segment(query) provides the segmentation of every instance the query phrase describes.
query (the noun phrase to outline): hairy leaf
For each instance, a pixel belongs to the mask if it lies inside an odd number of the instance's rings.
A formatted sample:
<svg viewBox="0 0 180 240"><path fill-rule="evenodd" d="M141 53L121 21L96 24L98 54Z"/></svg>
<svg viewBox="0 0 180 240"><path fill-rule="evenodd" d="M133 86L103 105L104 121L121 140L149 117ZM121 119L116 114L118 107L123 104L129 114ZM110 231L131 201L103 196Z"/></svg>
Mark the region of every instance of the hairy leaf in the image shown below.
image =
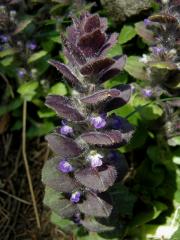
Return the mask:
<svg viewBox="0 0 180 240"><path fill-rule="evenodd" d="M79 113L77 109L76 109L71 105L71 101L67 98L62 96L56 95L48 95L46 99L46 100L45 104L52 109L56 111L57 114L61 117L67 119L65 120L77 121L81 121L83 120L83 116Z"/></svg>
<svg viewBox="0 0 180 240"><path fill-rule="evenodd" d="M115 45L117 41L118 35L117 33L112 33L107 40L100 50L98 54L99 57L99 55L101 56L105 55L109 49ZM116 55L119 54L117 51Z"/></svg>
<svg viewBox="0 0 180 240"><path fill-rule="evenodd" d="M43 183L57 191L66 193L74 191L79 187L79 184L71 177L68 174L60 172L58 169L58 165L61 159L60 157L55 157L45 162L42 173L42 179Z"/></svg>
<svg viewBox="0 0 180 240"><path fill-rule="evenodd" d="M103 167L98 169L86 168L75 172L75 178L81 183L85 186L96 191L103 192L107 190L110 186L112 186L116 179L117 175L116 169L112 166L110 165L106 165L108 166L103 166Z"/></svg>
<svg viewBox="0 0 180 240"><path fill-rule="evenodd" d="M81 212L86 214L90 216L101 217L107 217L111 214L112 208L112 206L108 203L106 202L95 194L96 193L91 192L87 192L86 196L86 200L85 200L81 203L78 204L78 206Z"/></svg>
<svg viewBox="0 0 180 240"><path fill-rule="evenodd" d="M61 193L54 190L52 188L46 187L45 194L44 203L51 208L51 210L55 212L55 213L63 218L71 218L78 210L76 205L71 203L69 200L64 198Z"/></svg>
<svg viewBox="0 0 180 240"><path fill-rule="evenodd" d="M51 133L53 134L50 134L45 137L49 144L51 149L62 158L70 158L75 157L81 154L82 153L82 149L78 146L76 142L70 138L60 135L56 133Z"/></svg>
<svg viewBox="0 0 180 240"><path fill-rule="evenodd" d="M108 58L100 58L102 59L95 60L84 65L80 70L80 72L84 75L89 75L96 74L105 69L109 67L114 63L115 63L115 60Z"/></svg>
<svg viewBox="0 0 180 240"><path fill-rule="evenodd" d="M58 71L62 73L64 77L68 80L70 84L74 85L79 84L79 82L75 75L72 72L66 65L58 61L54 60L49 60L51 61L48 61L51 65L55 67Z"/></svg>
<svg viewBox="0 0 180 240"><path fill-rule="evenodd" d="M81 224L87 229L92 232L100 232L111 231L115 228L111 226L107 226L100 223L98 221L91 217L87 217L83 220L81 220Z"/></svg>
<svg viewBox="0 0 180 240"><path fill-rule="evenodd" d="M71 42L67 39L62 36L62 40L64 45L66 49L68 54L67 57L69 57L70 55L69 61L73 60L71 59L73 58L77 64L78 64L82 65L86 63L86 59L81 50Z"/></svg>
<svg viewBox="0 0 180 240"><path fill-rule="evenodd" d="M106 102L107 103L103 105L101 111L107 112L120 107L126 104L129 100L131 96L131 86L129 85L122 84L124 85L120 85L116 87L120 92L120 96L119 97L115 97L115 98L111 100Z"/></svg>
<svg viewBox="0 0 180 240"><path fill-rule="evenodd" d="M100 19L98 15L96 14L97 15L93 15L89 17L88 17L84 25L84 31L88 33L93 31L94 30L98 28L100 28Z"/></svg>
<svg viewBox="0 0 180 240"><path fill-rule="evenodd" d="M104 43L106 38L104 33L103 33L98 29L94 31L93 32L84 34L79 40L78 43L78 45L82 51L85 55L85 56L89 57L94 56Z"/></svg>
<svg viewBox="0 0 180 240"><path fill-rule="evenodd" d="M119 73L119 72L123 70L124 66L125 66L126 60L127 57L124 54L123 56L116 60L116 62L108 69L100 74L99 81L101 83L102 83L113 77Z"/></svg>
<svg viewBox="0 0 180 240"><path fill-rule="evenodd" d="M91 145L104 146L109 146L120 145L118 144L122 143L122 135L120 131L114 130L110 130L112 131L101 132L95 131L84 133L79 137L82 139L87 143Z"/></svg>

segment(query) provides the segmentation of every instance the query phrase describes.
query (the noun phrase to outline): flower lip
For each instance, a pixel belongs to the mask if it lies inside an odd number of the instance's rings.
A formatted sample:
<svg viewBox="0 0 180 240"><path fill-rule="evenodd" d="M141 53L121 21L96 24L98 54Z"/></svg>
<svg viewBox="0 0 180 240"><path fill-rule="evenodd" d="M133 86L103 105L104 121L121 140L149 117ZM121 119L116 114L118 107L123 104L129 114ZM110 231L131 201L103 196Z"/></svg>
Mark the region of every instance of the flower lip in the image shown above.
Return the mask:
<svg viewBox="0 0 180 240"><path fill-rule="evenodd" d="M106 120L104 115L99 115L101 116L94 117L90 117L90 121L91 125L95 127L97 129L104 128L106 125Z"/></svg>
<svg viewBox="0 0 180 240"><path fill-rule="evenodd" d="M65 173L69 173L73 171L74 170L72 166L69 162L65 160L61 160L59 163L58 168L61 172Z"/></svg>
<svg viewBox="0 0 180 240"><path fill-rule="evenodd" d="M67 135L73 133L73 131L72 127L68 126L69 125L65 125L60 128L60 133L63 135Z"/></svg>
<svg viewBox="0 0 180 240"><path fill-rule="evenodd" d="M102 159L103 159L103 155L100 154L95 151L91 151L87 158L87 161L89 161L91 165L92 168L95 168L101 166L103 164Z"/></svg>
<svg viewBox="0 0 180 240"><path fill-rule="evenodd" d="M151 89L146 88L142 90L142 94L146 97L151 97L153 93Z"/></svg>
<svg viewBox="0 0 180 240"><path fill-rule="evenodd" d="M70 198L70 201L74 203L76 203L80 201L81 193L78 191L77 191L73 193L72 194Z"/></svg>

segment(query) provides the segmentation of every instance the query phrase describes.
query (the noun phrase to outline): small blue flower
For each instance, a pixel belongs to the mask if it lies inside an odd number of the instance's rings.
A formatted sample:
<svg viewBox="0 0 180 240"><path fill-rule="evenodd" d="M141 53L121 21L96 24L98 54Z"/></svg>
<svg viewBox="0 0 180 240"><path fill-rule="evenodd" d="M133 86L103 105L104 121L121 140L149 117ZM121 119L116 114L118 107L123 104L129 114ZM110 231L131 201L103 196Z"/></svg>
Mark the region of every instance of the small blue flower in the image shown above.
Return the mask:
<svg viewBox="0 0 180 240"><path fill-rule="evenodd" d="M105 127L106 123L105 117L103 116L98 116L96 117L90 117L90 122L92 126L93 126L97 129L99 129Z"/></svg>
<svg viewBox="0 0 180 240"><path fill-rule="evenodd" d="M65 125L60 128L60 133L63 135L67 135L73 133L73 131L72 127L68 126L69 125Z"/></svg>
<svg viewBox="0 0 180 240"><path fill-rule="evenodd" d="M27 73L25 69L19 69L18 72L18 77L20 78L24 78L24 77L26 74Z"/></svg>
<svg viewBox="0 0 180 240"><path fill-rule="evenodd" d="M9 37L6 35L0 35L0 39L2 43L7 43L9 41Z"/></svg>
<svg viewBox="0 0 180 240"><path fill-rule="evenodd" d="M30 41L32 42L27 42L27 45L26 43L27 48L33 51L34 50L37 48L37 45L35 41Z"/></svg>
<svg viewBox="0 0 180 240"><path fill-rule="evenodd" d="M72 166L68 161L64 160L63 160L59 162L58 168L61 172L66 173L72 172L74 170Z"/></svg>
<svg viewBox="0 0 180 240"><path fill-rule="evenodd" d="M151 89L145 88L147 89L143 89L142 92L142 94L146 97L151 97L153 93Z"/></svg>
<svg viewBox="0 0 180 240"><path fill-rule="evenodd" d="M122 119L119 117L115 115L115 116L112 117L111 122L111 127L114 129L120 129L120 128L122 125Z"/></svg>
<svg viewBox="0 0 180 240"><path fill-rule="evenodd" d="M152 47L151 49L153 53L153 54L158 55L164 52L164 48L156 47Z"/></svg>
<svg viewBox="0 0 180 240"><path fill-rule="evenodd" d="M72 193L70 200L71 202L76 203L80 201L81 193L79 191L75 191L77 192Z"/></svg>
<svg viewBox="0 0 180 240"><path fill-rule="evenodd" d="M91 164L91 167L94 168L95 168L100 166L104 163L102 162L103 156L95 151L91 151L89 155L87 157L87 162L88 160Z"/></svg>
<svg viewBox="0 0 180 240"><path fill-rule="evenodd" d="M144 19L144 25L146 26L150 26L152 23L152 21L148 19Z"/></svg>

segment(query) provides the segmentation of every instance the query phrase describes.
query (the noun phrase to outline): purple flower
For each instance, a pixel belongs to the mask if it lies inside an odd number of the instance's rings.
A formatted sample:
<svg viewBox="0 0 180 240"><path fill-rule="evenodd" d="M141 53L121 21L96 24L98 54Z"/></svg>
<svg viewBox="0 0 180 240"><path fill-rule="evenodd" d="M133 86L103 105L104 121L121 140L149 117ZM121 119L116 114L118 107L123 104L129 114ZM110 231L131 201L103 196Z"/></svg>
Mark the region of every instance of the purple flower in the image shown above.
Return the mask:
<svg viewBox="0 0 180 240"><path fill-rule="evenodd" d="M24 78L24 77L26 74L27 73L25 69L19 69L18 72L18 77L20 78Z"/></svg>
<svg viewBox="0 0 180 240"><path fill-rule="evenodd" d="M64 160L63 160L59 162L58 168L61 172L66 173L72 172L74 170L72 166L68 161Z"/></svg>
<svg viewBox="0 0 180 240"><path fill-rule="evenodd" d="M77 192L72 193L70 200L71 202L76 203L80 201L81 193L79 191L75 191Z"/></svg>
<svg viewBox="0 0 180 240"><path fill-rule="evenodd" d="M73 133L73 131L72 127L68 126L69 125L65 125L60 128L60 133L63 135L67 135L71 133Z"/></svg>
<svg viewBox="0 0 180 240"><path fill-rule="evenodd" d="M106 123L105 117L103 116L98 116L96 117L90 117L90 121L91 125L92 125L97 129L99 129L105 127Z"/></svg>
<svg viewBox="0 0 180 240"><path fill-rule="evenodd" d="M143 89L142 92L142 94L146 97L151 97L153 93L151 89L145 88L147 89Z"/></svg>
<svg viewBox="0 0 180 240"><path fill-rule="evenodd" d="M153 53L153 54L158 55L164 52L164 49L159 47L152 47L151 49Z"/></svg>
<svg viewBox="0 0 180 240"><path fill-rule="evenodd" d="M148 19L144 19L144 24L146 27L151 25L152 23L152 21Z"/></svg>
<svg viewBox="0 0 180 240"><path fill-rule="evenodd" d="M112 117L111 122L110 124L113 129L120 129L121 125L122 127L122 122L121 118L115 115L115 116Z"/></svg>
<svg viewBox="0 0 180 240"><path fill-rule="evenodd" d="M1 34L0 39L2 43L7 43L9 39L10 38L6 35L2 35Z"/></svg>
<svg viewBox="0 0 180 240"><path fill-rule="evenodd" d="M30 41L32 42L27 42L26 47L27 45L27 48L33 51L34 50L37 48L37 43L36 45L35 41Z"/></svg>
<svg viewBox="0 0 180 240"><path fill-rule="evenodd" d="M94 168L95 168L100 166L104 163L102 162L103 156L95 151L91 151L87 158L87 162L88 160L91 164L91 167Z"/></svg>

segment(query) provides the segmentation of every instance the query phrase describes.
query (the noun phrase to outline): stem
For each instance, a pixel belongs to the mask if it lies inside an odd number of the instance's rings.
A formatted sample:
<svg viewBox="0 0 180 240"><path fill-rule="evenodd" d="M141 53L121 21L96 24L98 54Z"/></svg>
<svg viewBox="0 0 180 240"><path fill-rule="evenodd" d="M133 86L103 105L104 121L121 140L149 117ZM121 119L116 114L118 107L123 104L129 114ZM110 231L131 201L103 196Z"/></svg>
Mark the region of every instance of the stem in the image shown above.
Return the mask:
<svg viewBox="0 0 180 240"><path fill-rule="evenodd" d="M27 110L27 102L28 101L24 100L23 105L23 120L22 137L22 154L24 162L26 173L28 181L29 188L31 195L32 202L35 216L36 220L37 226L40 230L41 227L40 224L40 220L38 212L37 205L33 188L31 175L30 172L29 168L28 161L26 153L26 128Z"/></svg>

